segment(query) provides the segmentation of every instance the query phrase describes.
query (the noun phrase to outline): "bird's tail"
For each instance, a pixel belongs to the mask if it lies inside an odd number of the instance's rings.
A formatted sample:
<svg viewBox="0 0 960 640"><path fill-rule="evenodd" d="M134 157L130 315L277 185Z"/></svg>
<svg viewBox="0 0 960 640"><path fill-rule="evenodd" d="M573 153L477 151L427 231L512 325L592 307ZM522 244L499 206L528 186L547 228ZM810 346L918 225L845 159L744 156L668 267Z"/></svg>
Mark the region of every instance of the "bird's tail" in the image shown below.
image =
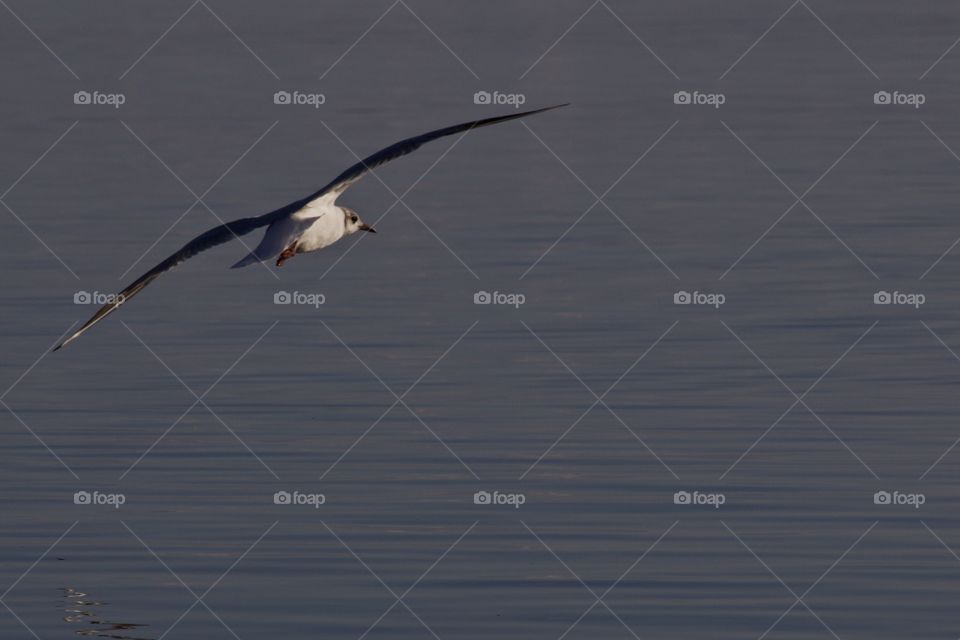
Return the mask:
<svg viewBox="0 0 960 640"><path fill-rule="evenodd" d="M265 261L268 257L262 257L258 255L256 250L249 253L243 258L229 268L234 269L241 268L256 263Z"/></svg>

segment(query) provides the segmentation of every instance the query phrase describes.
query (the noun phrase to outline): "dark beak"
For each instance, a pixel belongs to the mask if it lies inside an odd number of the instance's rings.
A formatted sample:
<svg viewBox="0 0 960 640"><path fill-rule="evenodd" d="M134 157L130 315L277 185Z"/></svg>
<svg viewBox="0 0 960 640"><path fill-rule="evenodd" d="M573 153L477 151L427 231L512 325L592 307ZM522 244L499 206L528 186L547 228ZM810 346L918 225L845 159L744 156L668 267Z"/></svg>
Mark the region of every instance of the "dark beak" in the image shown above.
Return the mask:
<svg viewBox="0 0 960 640"><path fill-rule="evenodd" d="M369 225L365 223L364 223L360 225L359 224L358 229L365 231L367 231L372 233L376 233L375 229Z"/></svg>

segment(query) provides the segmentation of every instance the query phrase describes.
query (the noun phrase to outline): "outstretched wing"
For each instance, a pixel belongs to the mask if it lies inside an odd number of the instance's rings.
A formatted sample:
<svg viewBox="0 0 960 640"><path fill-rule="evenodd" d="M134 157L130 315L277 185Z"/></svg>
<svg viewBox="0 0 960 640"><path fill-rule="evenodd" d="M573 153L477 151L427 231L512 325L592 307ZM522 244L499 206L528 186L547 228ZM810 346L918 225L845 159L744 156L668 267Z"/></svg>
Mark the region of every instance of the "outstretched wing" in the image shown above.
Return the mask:
<svg viewBox="0 0 960 640"><path fill-rule="evenodd" d="M148 271L116 295L113 300L103 306L78 330L56 347L54 351L58 350L77 338L91 327L116 310L124 303L128 301L160 275L199 253L249 233L256 229L270 224L284 215L288 215L302 206L304 202L300 201L259 217L235 220L213 228L190 241L179 250Z"/></svg>
<svg viewBox="0 0 960 640"><path fill-rule="evenodd" d="M413 152L423 145L435 139L502 122L512 120L566 106L562 104L545 108L468 122L440 129L400 141L373 154L344 171L327 185L310 196L262 216L237 220L213 228L190 241L180 249L118 293L112 301L102 307L77 331L56 347L54 352L76 339L91 327L113 312L138 293L158 276L197 254L269 224L285 216L292 215L310 202L322 197L328 197L331 203L351 185L376 167Z"/></svg>
<svg viewBox="0 0 960 640"><path fill-rule="evenodd" d="M478 128L512 120L566 106L567 103L504 116L498 116L464 123L443 128L403 140L387 147L369 156L345 170L326 186L307 198L311 201L324 197L329 198L331 203L354 183L376 167L413 152L425 144L436 139Z"/></svg>

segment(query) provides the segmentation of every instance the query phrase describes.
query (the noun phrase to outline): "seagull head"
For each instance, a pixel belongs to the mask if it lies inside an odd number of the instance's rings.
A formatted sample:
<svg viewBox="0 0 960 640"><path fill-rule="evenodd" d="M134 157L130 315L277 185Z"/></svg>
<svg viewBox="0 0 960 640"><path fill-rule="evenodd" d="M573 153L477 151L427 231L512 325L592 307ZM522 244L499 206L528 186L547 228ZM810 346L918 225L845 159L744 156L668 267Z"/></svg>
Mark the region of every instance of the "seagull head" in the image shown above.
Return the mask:
<svg viewBox="0 0 960 640"><path fill-rule="evenodd" d="M346 207L340 207L344 213L345 229L345 235L349 235L359 231L367 231L372 233L376 233L375 229L368 224L364 223L356 211Z"/></svg>

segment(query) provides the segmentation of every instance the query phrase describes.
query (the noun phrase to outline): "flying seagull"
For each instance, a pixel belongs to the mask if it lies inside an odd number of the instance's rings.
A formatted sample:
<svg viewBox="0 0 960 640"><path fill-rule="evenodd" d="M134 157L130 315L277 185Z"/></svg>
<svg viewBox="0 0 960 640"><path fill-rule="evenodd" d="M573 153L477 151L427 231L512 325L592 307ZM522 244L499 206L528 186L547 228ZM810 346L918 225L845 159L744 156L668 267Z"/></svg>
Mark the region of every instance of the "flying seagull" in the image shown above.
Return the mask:
<svg viewBox="0 0 960 640"><path fill-rule="evenodd" d="M276 258L276 266L280 266L297 254L315 251L327 247L343 237L359 231L376 232L371 226L363 222L355 211L347 207L336 205L337 199L354 183L375 168L414 151L430 141L470 130L543 112L568 105L562 104L545 108L468 122L439 129L400 141L373 154L350 167L321 189L310 195L273 211L257 217L239 219L215 227L196 237L117 294L72 335L56 347L55 351L70 343L133 297L160 275L197 254L263 227L267 228L260 245L231 267L236 268Z"/></svg>

